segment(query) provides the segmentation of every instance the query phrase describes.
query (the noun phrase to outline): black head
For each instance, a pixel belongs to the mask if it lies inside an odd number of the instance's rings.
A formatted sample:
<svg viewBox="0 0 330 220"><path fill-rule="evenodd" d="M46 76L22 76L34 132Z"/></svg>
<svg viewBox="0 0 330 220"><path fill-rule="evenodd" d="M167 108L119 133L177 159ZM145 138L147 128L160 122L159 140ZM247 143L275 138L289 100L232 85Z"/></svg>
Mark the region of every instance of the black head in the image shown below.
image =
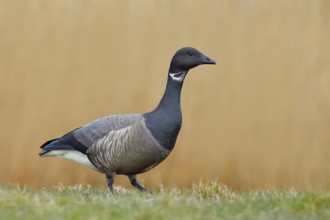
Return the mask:
<svg viewBox="0 0 330 220"><path fill-rule="evenodd" d="M216 64L216 62L200 52L196 49L191 47L184 47L177 51L173 57L170 66L170 73L186 72L190 69L203 64Z"/></svg>

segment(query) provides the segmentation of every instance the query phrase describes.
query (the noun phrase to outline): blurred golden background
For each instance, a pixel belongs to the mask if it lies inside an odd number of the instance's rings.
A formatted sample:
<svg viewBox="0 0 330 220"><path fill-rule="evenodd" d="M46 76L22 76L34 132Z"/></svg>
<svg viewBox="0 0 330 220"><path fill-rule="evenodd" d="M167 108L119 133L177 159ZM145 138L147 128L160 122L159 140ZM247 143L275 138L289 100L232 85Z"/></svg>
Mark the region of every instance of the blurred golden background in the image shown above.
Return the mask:
<svg viewBox="0 0 330 220"><path fill-rule="evenodd" d="M23 1L15 0L0 0L0 161L0 184L20 184L34 187L53 186L60 182L65 185L82 183L106 187L104 176L72 161L54 158L38 158L40 144L105 115L123 113L140 113L152 110L158 103L164 91L170 59L176 50L184 46L193 46L217 61L217 65L198 67L190 72L186 80L182 95L183 125L177 144L169 158L148 173L139 176L141 183L150 188L157 188L161 184L168 186L187 186L202 179L218 179L223 183L240 190L258 188L283 187L330 187L330 2L325 0L281 0L273 1L251 0L157 0L103 0L97 1L63 0L50 1L36 0ZM114 185L130 185L125 177L118 177Z"/></svg>

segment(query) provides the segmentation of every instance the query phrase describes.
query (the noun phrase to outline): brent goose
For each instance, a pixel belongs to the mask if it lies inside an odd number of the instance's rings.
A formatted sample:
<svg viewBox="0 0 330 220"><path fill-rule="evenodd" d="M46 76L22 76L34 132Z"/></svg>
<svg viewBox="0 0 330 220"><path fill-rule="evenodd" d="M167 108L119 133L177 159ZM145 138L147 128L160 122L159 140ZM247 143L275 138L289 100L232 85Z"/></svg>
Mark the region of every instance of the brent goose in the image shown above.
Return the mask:
<svg viewBox="0 0 330 220"><path fill-rule="evenodd" d="M136 178L137 174L143 173L153 168L165 159L173 149L182 124L182 115L180 103L180 99L181 91L185 77L190 69L203 64L216 64L216 62L203 54L196 49L189 47L185 47L176 52L171 61L167 78L167 85L163 96L158 106L153 110L149 112L141 114L128 114L112 115L101 118L68 133L59 138L48 141L41 146L42 151L38 154L43 157L56 157L74 160L104 174L111 194L113 193L113 185L115 174L122 174L127 176L134 187L142 191L147 191L144 187L139 184Z"/></svg>

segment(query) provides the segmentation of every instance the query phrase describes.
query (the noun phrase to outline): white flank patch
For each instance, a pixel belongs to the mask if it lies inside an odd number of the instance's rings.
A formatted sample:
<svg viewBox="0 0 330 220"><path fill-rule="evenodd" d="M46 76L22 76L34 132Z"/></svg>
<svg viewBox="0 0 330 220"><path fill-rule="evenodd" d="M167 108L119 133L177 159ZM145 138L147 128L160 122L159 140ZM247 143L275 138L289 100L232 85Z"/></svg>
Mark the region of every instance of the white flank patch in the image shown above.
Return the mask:
<svg viewBox="0 0 330 220"><path fill-rule="evenodd" d="M173 80L181 82L184 80L186 73L187 72L182 71L184 72L173 73L169 73L169 74Z"/></svg>
<svg viewBox="0 0 330 220"><path fill-rule="evenodd" d="M50 151L42 155L42 156L49 157L54 157L67 159L72 160L89 167L97 171L99 171L89 160L86 155L85 155L78 151L66 150L52 150L54 151Z"/></svg>

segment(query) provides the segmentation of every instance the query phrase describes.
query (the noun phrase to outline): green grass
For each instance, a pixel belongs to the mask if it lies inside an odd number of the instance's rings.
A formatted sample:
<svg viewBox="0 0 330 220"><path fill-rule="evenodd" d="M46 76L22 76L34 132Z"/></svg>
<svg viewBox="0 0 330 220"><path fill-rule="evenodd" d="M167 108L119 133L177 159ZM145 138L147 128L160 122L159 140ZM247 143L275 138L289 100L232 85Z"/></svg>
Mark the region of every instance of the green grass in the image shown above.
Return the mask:
<svg viewBox="0 0 330 220"><path fill-rule="evenodd" d="M204 219L283 219L330 219L330 191L319 190L315 191L281 190L263 190L238 193L231 190L227 187L214 181L209 181L194 185L190 188L169 188L161 187L158 191L154 191L152 195L138 192L133 189L126 190L121 188L116 188L117 194L109 198L107 189L77 186L66 187L60 186L50 189L44 189L36 190L23 187L5 186L0 187L0 219L98 219Z"/></svg>

